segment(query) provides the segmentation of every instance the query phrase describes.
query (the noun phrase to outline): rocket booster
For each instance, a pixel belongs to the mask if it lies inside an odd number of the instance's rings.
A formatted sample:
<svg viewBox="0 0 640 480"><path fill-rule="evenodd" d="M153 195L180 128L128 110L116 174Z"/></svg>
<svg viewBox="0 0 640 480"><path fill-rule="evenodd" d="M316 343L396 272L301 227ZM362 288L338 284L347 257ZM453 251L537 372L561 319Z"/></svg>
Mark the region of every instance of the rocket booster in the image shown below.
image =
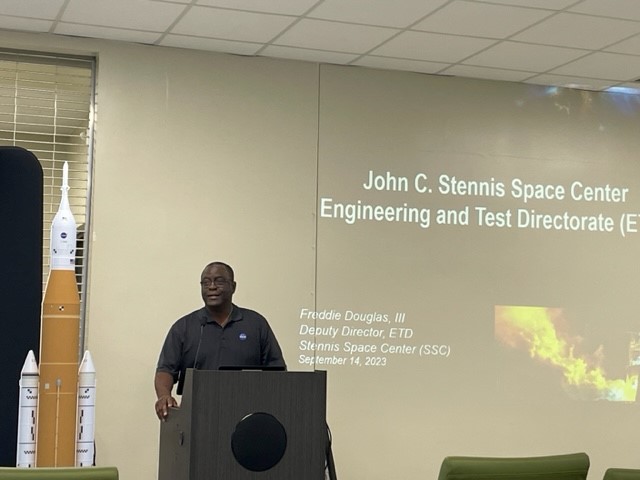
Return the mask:
<svg viewBox="0 0 640 480"><path fill-rule="evenodd" d="M78 376L78 412L77 437L76 466L80 467L93 466L94 462L95 412L96 380L96 373L90 352L86 350L80 365Z"/></svg>
<svg viewBox="0 0 640 480"><path fill-rule="evenodd" d="M70 208L68 198L68 166L66 161L63 168L62 199L51 226L51 268L44 295L42 312L37 440L36 466L43 467L74 466L76 453L75 443L76 427L78 358L80 303L75 274L76 234L76 223Z"/></svg>
<svg viewBox="0 0 640 480"><path fill-rule="evenodd" d="M33 351L29 351L21 372L19 385L20 389L20 398L18 416L18 429L16 466L30 468L36 466L37 449L36 442L39 377L38 368ZM76 467L86 467L94 465L95 448L94 444L95 434L96 370L90 352L86 350L78 371L77 410Z"/></svg>
<svg viewBox="0 0 640 480"><path fill-rule="evenodd" d="M36 435L37 415L38 393L38 368L33 351L30 349L27 356L22 369L19 384L20 389L18 423L17 450L16 467L34 467L36 462Z"/></svg>

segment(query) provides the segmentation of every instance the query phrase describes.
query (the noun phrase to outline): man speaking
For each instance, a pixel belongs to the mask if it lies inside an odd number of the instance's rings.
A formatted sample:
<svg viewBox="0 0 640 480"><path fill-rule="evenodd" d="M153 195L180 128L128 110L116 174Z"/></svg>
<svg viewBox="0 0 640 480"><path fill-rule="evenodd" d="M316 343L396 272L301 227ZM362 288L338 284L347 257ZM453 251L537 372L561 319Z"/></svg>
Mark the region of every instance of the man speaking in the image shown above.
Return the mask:
<svg viewBox="0 0 640 480"><path fill-rule="evenodd" d="M167 418L170 407L178 407L177 402L172 393L174 383L178 383L177 394L181 394L185 373L188 368L208 370L216 370L223 366L274 366L287 368L278 342L266 319L256 311L236 306L231 301L236 289L233 268L222 262L212 262L205 267L200 278L201 294L205 306L182 317L173 324L167 335L158 360L154 383L157 399L154 410L161 421Z"/></svg>

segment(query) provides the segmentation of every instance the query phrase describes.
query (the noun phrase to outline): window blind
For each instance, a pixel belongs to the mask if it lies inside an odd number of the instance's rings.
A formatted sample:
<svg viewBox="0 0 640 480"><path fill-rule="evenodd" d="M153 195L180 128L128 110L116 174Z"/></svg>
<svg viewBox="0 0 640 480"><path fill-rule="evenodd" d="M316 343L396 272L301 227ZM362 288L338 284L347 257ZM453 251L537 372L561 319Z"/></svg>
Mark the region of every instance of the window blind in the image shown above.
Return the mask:
<svg viewBox="0 0 640 480"><path fill-rule="evenodd" d="M87 281L88 253L86 238L90 223L90 195L92 164L93 119L95 96L95 59L87 57L72 57L33 52L10 51L0 49L0 144L7 146L20 146L34 153L41 163L43 171L43 293L45 288L50 266L50 226L60 203L63 166L66 161L69 166L69 203L77 225L78 244L76 262L76 272L81 301L81 340L83 337L86 303L85 293ZM80 345L82 352L83 344L82 339Z"/></svg>

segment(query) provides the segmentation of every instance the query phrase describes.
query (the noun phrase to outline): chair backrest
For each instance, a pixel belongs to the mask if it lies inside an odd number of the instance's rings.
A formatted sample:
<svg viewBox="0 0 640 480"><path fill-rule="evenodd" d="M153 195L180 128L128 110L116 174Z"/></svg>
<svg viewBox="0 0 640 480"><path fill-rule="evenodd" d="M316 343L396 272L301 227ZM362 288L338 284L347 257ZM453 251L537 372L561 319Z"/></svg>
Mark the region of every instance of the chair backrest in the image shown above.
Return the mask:
<svg viewBox="0 0 640 480"><path fill-rule="evenodd" d="M485 457L453 456L447 457L443 460L438 478L438 480L586 480L587 475L590 464L589 459L586 453L573 453L570 454L530 457Z"/></svg>
<svg viewBox="0 0 640 480"><path fill-rule="evenodd" d="M603 480L640 480L640 469L616 468L610 468L605 471L604 475Z"/></svg>
<svg viewBox="0 0 640 480"><path fill-rule="evenodd" d="M44 468L30 468L0 467L0 480L118 480L119 477L117 467L84 467L80 468L72 467Z"/></svg>

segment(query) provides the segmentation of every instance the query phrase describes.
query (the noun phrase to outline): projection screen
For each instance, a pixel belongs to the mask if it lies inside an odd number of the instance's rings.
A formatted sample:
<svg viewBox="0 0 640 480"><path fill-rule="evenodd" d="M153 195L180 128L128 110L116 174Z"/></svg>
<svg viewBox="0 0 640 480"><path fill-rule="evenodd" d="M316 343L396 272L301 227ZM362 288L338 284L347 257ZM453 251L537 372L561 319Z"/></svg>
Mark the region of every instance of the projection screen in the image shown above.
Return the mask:
<svg viewBox="0 0 640 480"><path fill-rule="evenodd" d="M338 467L345 478L435 478L445 455L527 456L585 451L591 456L593 478L600 478L607 466L630 466L630 452L637 439L640 358L639 237L640 225L639 96L325 66L320 71L317 209L317 285L315 305L300 303L293 320L299 339L297 352L289 352L290 367L323 369L329 372L329 419L333 433Z"/></svg>

